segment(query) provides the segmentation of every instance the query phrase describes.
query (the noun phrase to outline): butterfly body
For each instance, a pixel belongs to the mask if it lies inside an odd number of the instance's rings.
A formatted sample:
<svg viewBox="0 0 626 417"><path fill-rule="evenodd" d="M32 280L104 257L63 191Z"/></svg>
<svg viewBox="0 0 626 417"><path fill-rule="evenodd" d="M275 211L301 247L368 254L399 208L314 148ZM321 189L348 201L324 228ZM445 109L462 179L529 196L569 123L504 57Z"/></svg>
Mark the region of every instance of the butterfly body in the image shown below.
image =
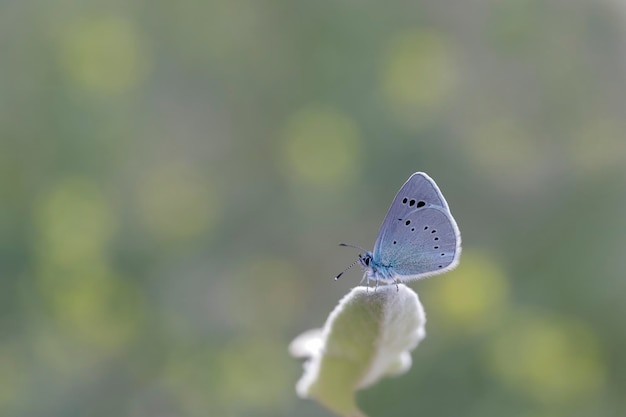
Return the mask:
<svg viewBox="0 0 626 417"><path fill-rule="evenodd" d="M405 282L449 271L458 264L461 250L461 239L459 230L445 199L434 181L426 173L416 172L407 180L395 197L381 227L373 251L359 254L358 261L365 270L363 280L387 283Z"/></svg>
<svg viewBox="0 0 626 417"><path fill-rule="evenodd" d="M373 279L377 281L388 282L393 282L395 273L392 265L385 265L379 261L374 260L372 252L366 252L364 255L359 254L359 261L364 269L367 279Z"/></svg>

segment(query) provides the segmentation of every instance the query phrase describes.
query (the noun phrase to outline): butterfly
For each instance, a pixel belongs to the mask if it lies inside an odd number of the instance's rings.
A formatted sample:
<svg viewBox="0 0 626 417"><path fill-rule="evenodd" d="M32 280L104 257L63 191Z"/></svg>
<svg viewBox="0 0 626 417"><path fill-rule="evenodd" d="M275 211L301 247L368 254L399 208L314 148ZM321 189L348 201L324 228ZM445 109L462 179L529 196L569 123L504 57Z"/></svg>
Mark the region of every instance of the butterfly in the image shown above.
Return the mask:
<svg viewBox="0 0 626 417"><path fill-rule="evenodd" d="M375 280L377 287L379 282L396 284L419 279L451 270L458 265L461 251L461 239L460 232L446 201L435 182L424 172L415 172L404 184L395 197L381 226L374 248L371 252L357 246L346 244L339 245L353 247L365 251L348 267L334 278L339 279L347 270L359 262L364 270L363 280L369 285L370 280Z"/></svg>

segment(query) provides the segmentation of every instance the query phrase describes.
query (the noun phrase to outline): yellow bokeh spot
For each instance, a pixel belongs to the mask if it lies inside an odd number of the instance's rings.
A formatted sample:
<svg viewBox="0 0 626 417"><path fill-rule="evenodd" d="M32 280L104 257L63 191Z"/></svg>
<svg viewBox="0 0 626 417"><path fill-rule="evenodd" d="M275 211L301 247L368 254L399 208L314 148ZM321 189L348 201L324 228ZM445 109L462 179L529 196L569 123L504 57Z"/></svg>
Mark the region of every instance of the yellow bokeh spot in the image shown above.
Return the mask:
<svg viewBox="0 0 626 417"><path fill-rule="evenodd" d="M215 396L212 383L214 376L215 350L203 347L198 344L185 345L184 349L180 345L176 345L177 349L172 348L168 350L169 355L166 360L163 368L161 381L180 401L181 411L184 411L183 415L216 415Z"/></svg>
<svg viewBox="0 0 626 417"><path fill-rule="evenodd" d="M512 118L502 117L493 117L486 122L477 124L468 141L464 142L467 147L467 153L476 168L490 178L505 185L510 188L523 187L542 178L540 174L534 174L533 168L542 163L545 154L540 147L540 142L525 130L520 123Z"/></svg>
<svg viewBox="0 0 626 417"><path fill-rule="evenodd" d="M411 30L393 37L386 49L385 69L383 74L382 87L384 95L392 111L401 118L410 121L422 119L425 111L438 109L445 101L453 89L456 80L452 55L449 46L441 36L432 32L421 30Z"/></svg>
<svg viewBox="0 0 626 417"><path fill-rule="evenodd" d="M293 389L293 385L289 371L288 357L283 354L284 343L278 340L266 341L256 339L232 345L223 350L219 355L217 362L216 376L220 383L217 388L219 401L226 409L232 409L232 404L237 404L236 408L243 410L274 410L284 403L285 399L284 391Z"/></svg>
<svg viewBox="0 0 626 417"><path fill-rule="evenodd" d="M23 365L28 364L28 358L23 357L20 350L13 345L4 344L0 346L0 410L9 409L12 404L18 399L27 381L27 370Z"/></svg>
<svg viewBox="0 0 626 417"><path fill-rule="evenodd" d="M284 139L282 153L287 176L296 181L311 185L323 187L334 187L349 184L356 176L358 164L359 138L359 132L355 122L342 113L328 109L316 108L309 108L295 113L288 122L283 134Z"/></svg>
<svg viewBox="0 0 626 417"><path fill-rule="evenodd" d="M116 228L116 218L109 202L97 185L84 178L70 178L55 185L42 196L35 210L35 222L39 238L37 244L40 260L63 266L67 266L91 262L96 258L101 257Z"/></svg>
<svg viewBox="0 0 626 417"><path fill-rule="evenodd" d="M616 166L622 166L626 165L626 142L623 137L622 133L624 129L621 125L615 121L606 119L595 120L585 125L573 137L569 147L572 159L577 168L581 168L583 173L610 168Z"/></svg>
<svg viewBox="0 0 626 417"><path fill-rule="evenodd" d="M197 343L178 350L170 349L170 357L166 360L161 380L165 386L181 400L181 406L186 415L235 416L248 415L252 411L257 414L272 415L280 415L279 409L284 409L285 401L291 398L284 393L293 391L292 364L284 353L287 341L283 340L257 337L223 344L220 349L210 348L197 349Z"/></svg>
<svg viewBox="0 0 626 417"><path fill-rule="evenodd" d="M94 259L88 262L78 262L74 265L64 265L60 267L44 261L40 262L37 274L37 282L42 299L59 329L71 337L73 341L103 353L112 352L124 347L134 336L142 314L140 299L134 287L111 271L104 261Z"/></svg>
<svg viewBox="0 0 626 417"><path fill-rule="evenodd" d="M37 242L36 281L43 301L60 330L72 336L76 343L101 352L110 352L122 347L130 340L136 330L139 314L138 300L132 288L111 271L107 263L107 248L116 230L117 220L112 205L97 185L85 178L76 177L62 180L42 195L34 211ZM62 348L56 356L62 362Z"/></svg>
<svg viewBox="0 0 626 417"><path fill-rule="evenodd" d="M495 319L500 316L506 305L509 291L507 278L504 272L487 254L477 252L465 251L462 256L462 261L457 269L436 280L433 297L434 299L433 306L447 325L463 331L476 331L494 323Z"/></svg>
<svg viewBox="0 0 626 417"><path fill-rule="evenodd" d="M488 351L490 364L494 374L517 390L523 392L538 402L548 404L565 403L597 396L604 384L606 370L594 335L589 328L578 322L564 318L523 313L516 316L492 343Z"/></svg>
<svg viewBox="0 0 626 417"><path fill-rule="evenodd" d="M129 21L117 16L101 16L93 19L76 21L65 28L61 41L61 61L70 79L79 87L93 93L106 95L123 93L134 87L145 77L149 64L148 55L145 48L140 41L133 24Z"/></svg>
<svg viewBox="0 0 626 417"><path fill-rule="evenodd" d="M148 230L159 239L166 241L181 241L196 238L205 234L210 227L214 225L221 212L221 205L215 188L211 182L194 171L189 164L179 163L171 163L149 171L142 179L137 190L137 202L140 219Z"/></svg>
<svg viewBox="0 0 626 417"><path fill-rule="evenodd" d="M32 335L33 356L44 369L49 372L51 371L59 378L70 378L78 376L91 371L107 357L103 355L103 351L92 344L79 340L56 326L52 326L49 320L41 326L37 326Z"/></svg>
<svg viewBox="0 0 626 417"><path fill-rule="evenodd" d="M137 330L139 315L139 301L132 287L125 285L124 281L112 275L84 277L75 281L72 286L65 291L56 293L53 301L57 312L57 316L72 334L80 341L106 351L115 350L122 347L131 340Z"/></svg>
<svg viewBox="0 0 626 417"><path fill-rule="evenodd" d="M240 302L231 305L228 315L232 320L237 319L241 327L245 327L252 331L260 333L265 333L278 330L287 326L291 323L298 310L299 291L298 280L294 279L299 273L297 267L286 260L268 257L269 258L257 258L245 264L237 274L239 279L233 281L233 290L236 291L235 296ZM264 320L250 320L251 317L260 317Z"/></svg>

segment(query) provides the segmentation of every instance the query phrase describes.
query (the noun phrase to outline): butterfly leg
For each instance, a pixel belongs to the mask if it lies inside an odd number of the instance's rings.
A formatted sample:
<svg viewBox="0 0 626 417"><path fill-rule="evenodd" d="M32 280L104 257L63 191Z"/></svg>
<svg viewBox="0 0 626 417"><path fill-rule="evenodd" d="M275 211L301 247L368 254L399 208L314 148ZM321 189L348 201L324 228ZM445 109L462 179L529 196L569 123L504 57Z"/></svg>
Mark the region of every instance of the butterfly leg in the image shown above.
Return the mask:
<svg viewBox="0 0 626 417"><path fill-rule="evenodd" d="M366 282L366 286L367 292L369 289L369 276L366 271L363 275L362 279L360 280L359 285L361 285L365 280Z"/></svg>
<svg viewBox="0 0 626 417"><path fill-rule="evenodd" d="M363 285L362 284L366 279L366 274L364 273L361 280L359 281L359 285Z"/></svg>

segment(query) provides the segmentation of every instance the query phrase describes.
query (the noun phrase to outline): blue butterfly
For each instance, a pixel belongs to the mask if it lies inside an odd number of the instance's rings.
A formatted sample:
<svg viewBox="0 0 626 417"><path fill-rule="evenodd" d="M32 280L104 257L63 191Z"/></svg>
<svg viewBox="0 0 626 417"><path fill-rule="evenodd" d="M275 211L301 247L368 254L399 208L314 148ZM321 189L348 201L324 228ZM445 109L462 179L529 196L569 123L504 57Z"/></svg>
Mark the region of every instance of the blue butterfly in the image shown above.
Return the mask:
<svg viewBox="0 0 626 417"><path fill-rule="evenodd" d="M351 267L360 262L365 271L362 281L366 279L368 287L370 279L385 283L399 283L423 278L448 271L457 266L461 251L461 239L460 232L446 201L435 182L426 173L418 172L412 175L401 188L394 199L380 229L374 248L372 253L354 245L340 244L363 250L366 254L360 254L355 262L334 278L338 279Z"/></svg>

